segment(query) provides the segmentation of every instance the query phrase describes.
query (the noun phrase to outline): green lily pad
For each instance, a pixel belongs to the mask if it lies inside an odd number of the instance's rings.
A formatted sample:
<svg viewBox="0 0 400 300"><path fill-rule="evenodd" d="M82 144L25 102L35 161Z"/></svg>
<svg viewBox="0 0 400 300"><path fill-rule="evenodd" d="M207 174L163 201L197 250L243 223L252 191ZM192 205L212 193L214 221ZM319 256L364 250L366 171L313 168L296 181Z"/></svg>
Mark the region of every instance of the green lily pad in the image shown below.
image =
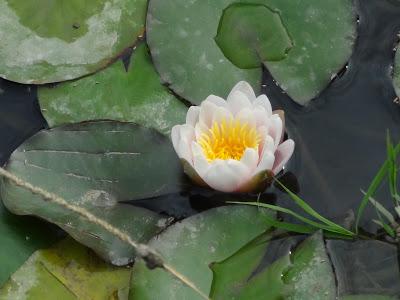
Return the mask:
<svg viewBox="0 0 400 300"><path fill-rule="evenodd" d="M393 78L394 88L396 93L399 98L400 96L400 55L399 46L396 51L394 65L394 74Z"/></svg>
<svg viewBox="0 0 400 300"><path fill-rule="evenodd" d="M193 103L198 104L211 94L226 97L235 84L242 80L248 81L256 91L260 90L262 72L260 68L249 70L239 68L226 58L215 42L214 38L217 34L219 21L223 11L233 0L198 1L176 0L166 1L162 0L150 0L149 4L146 27L148 44L156 67L163 81L179 95Z"/></svg>
<svg viewBox="0 0 400 300"><path fill-rule="evenodd" d="M284 59L276 61L265 60L264 64L281 87L298 103L304 105L321 92L329 83L332 77L345 65L351 54L356 36L356 20L352 0L325 1L313 0L294 1L290 0L243 0L239 1L229 0L199 1L173 0L169 1L157 0L150 0L147 21L147 38L155 64L162 78L175 92L194 103L198 103L211 93L225 97L236 82L240 80L248 80L254 87L258 86L261 68L248 70L238 68L225 56L214 39L217 35L218 27L226 9L234 3L249 4L257 6L265 12L266 8L278 14L293 46ZM252 20L252 25L246 27L251 42L255 41L250 36L265 38L265 30L273 22L269 19L264 21L266 25L261 25L262 20ZM239 24L232 29L232 41L239 36L246 36L246 32L242 33L240 23L243 19L243 15L237 20ZM231 54L235 51L243 51L243 44L238 44L234 49L230 49ZM269 40L260 41L259 45L268 46ZM248 28L254 28L260 31L252 32ZM275 52L275 46L268 49ZM227 56L232 60L232 55ZM262 16L260 11L258 18ZM226 54L227 49L223 48Z"/></svg>
<svg viewBox="0 0 400 300"><path fill-rule="evenodd" d="M215 40L220 48L228 59L237 66L242 69L251 68L259 68L263 61L279 61L285 59L287 54L293 46L291 39L286 29L283 24L279 13L272 10L266 6L240 3L234 3L225 9L220 21L217 35Z"/></svg>
<svg viewBox="0 0 400 300"><path fill-rule="evenodd" d="M117 296L122 295L126 292L129 285L130 269L126 268L119 268L109 265L104 262L88 249L70 239L65 239L52 248L35 252L11 278L7 283L0 291L0 299L19 299L34 300L39 299L43 300L58 299L123 299Z"/></svg>
<svg viewBox="0 0 400 300"><path fill-rule="evenodd" d="M7 170L32 184L59 195L71 203L85 208L98 217L128 233L134 240L145 241L159 231L163 221L159 215L145 209L120 202L157 196L174 191L180 187L181 165L168 138L152 130L141 127L134 124L102 121L103 122L90 122L41 131L18 148L12 155L6 166ZM99 255L117 265L122 265L131 261L134 255L133 249L108 232L71 212L54 204L46 202L7 180L2 180L0 187L4 203L13 213L25 215L36 215L60 226L78 241L95 250Z"/></svg>
<svg viewBox="0 0 400 300"><path fill-rule="evenodd" d="M269 0L267 5L279 11L294 44L286 59L281 61L265 61L264 64L281 87L293 100L302 105L306 104L323 90L331 80L345 65L351 55L356 38L356 16L353 1L349 0L326 1L312 0L293 1L289 0Z"/></svg>
<svg viewBox="0 0 400 300"><path fill-rule="evenodd" d="M227 259L212 266L214 273L214 277L213 286L211 294L212 299L294 299L298 300L319 299L335 299L336 294L335 279L329 259L327 255L321 233L317 233L302 242L293 253L287 253L260 272L254 273L268 246L266 242L259 241L253 242L242 249Z"/></svg>
<svg viewBox="0 0 400 300"><path fill-rule="evenodd" d="M67 123L81 122L87 120L108 119L133 122L156 129L168 135L173 125L184 123L187 111L187 107L169 92L167 88L161 85L159 77L153 66L145 44L140 44L132 56L127 72L121 60L119 60L108 68L88 77L59 84L54 87L44 86L38 88L38 95L42 113L51 127Z"/></svg>
<svg viewBox="0 0 400 300"><path fill-rule="evenodd" d="M0 34L2 45L0 52L0 77L22 83L34 83L38 84L68 80L92 73L106 66L125 49L134 44L138 36L143 34L143 30L147 4L147 0L94 0L86 1L74 0L68 1L42 0L36 1L0 0Z"/></svg>
<svg viewBox="0 0 400 300"><path fill-rule="evenodd" d="M168 263L195 283L204 293L208 294L210 290L212 281L212 272L208 265L212 262L218 261L230 256L243 246L271 227L264 216L272 217L274 213L247 206L230 206L213 209L193 216L171 226L160 235L149 242L149 246L157 250ZM202 299L199 295L176 280L163 270L148 270L143 262L139 261L135 265L132 271L132 282L129 299Z"/></svg>
<svg viewBox="0 0 400 300"><path fill-rule="evenodd" d="M38 249L50 246L50 245L56 241L59 235L56 230L44 222L31 217L16 216L7 211L0 198L0 243L1 247L0 256L0 286L2 286L8 279L28 258L32 253Z"/></svg>

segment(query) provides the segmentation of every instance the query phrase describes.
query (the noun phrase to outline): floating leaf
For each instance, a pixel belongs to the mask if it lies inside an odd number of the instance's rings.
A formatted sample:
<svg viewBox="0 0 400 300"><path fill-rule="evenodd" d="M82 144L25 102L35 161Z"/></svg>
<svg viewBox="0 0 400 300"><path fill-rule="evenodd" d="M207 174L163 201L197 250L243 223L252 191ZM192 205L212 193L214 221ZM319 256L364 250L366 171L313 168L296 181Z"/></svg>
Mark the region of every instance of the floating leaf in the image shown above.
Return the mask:
<svg viewBox="0 0 400 300"><path fill-rule="evenodd" d="M14 215L7 211L0 198L0 243L1 247L0 256L0 286L2 286L12 273L14 273L27 259L35 250L49 246L57 240L58 234L54 229L47 224L31 217L23 217Z"/></svg>
<svg viewBox="0 0 400 300"><path fill-rule="evenodd" d="M191 280L206 294L210 291L212 280L212 272L208 265L212 262L222 260L231 255L244 245L265 231L270 227L263 216L267 215L271 218L272 214L267 210L244 206L229 206L209 210L203 213L195 215L171 226L159 236L150 241L149 246L157 250L168 263ZM181 284L163 270L148 270L143 262L137 262L133 269L130 299L201 299L194 291Z"/></svg>
<svg viewBox="0 0 400 300"><path fill-rule="evenodd" d="M261 271L257 272L258 263L263 257L267 246L265 242L255 241L243 248L232 256L221 262L213 265L214 276L213 287L211 295L212 299L285 299L295 299L299 300L318 299L335 299L336 291L334 275L325 248L321 233L319 232L310 237L297 247L293 253L283 253L283 256Z"/></svg>
<svg viewBox="0 0 400 300"><path fill-rule="evenodd" d="M63 81L76 78L96 71L104 67L125 49L133 44L137 38L143 31L147 0L92 0L88 1L74 0L63 2L51 0L29 1L7 0L0 0L0 35L2 43L0 54L0 76L6 79L22 83L43 83Z"/></svg>
<svg viewBox="0 0 400 300"><path fill-rule="evenodd" d="M198 103L211 93L225 97L233 85L240 80L248 80L255 88L259 82L261 68L248 70L237 68L224 56L223 52L237 64L237 59L232 59L235 50L239 53L254 47L266 47L261 53L274 53L277 48L267 46L271 43L269 39L253 43L258 37L265 39L265 31L272 23L271 18L260 19L267 8L279 16L293 46L284 59L276 61L265 60L264 64L283 89L299 104L306 104L326 87L332 78L345 64L350 57L355 39L356 21L352 0L330 0L326 1L312 0L293 1L289 0L243 0L239 2L232 0L198 1L176 0L167 1L161 0L150 0L147 21L147 38L155 64L163 80L168 83L175 92L194 103ZM234 49L224 47L220 49L214 39L217 35L220 21L225 11L234 3L241 3L245 8L252 4L263 11L257 14L251 25L243 25L244 13L239 15L236 25L232 19L232 42L239 37L247 37L251 45L246 48L242 43L230 46ZM249 66L248 55L243 66ZM245 27L245 33L240 32ZM256 32L250 31L249 26Z"/></svg>
<svg viewBox="0 0 400 300"><path fill-rule="evenodd" d="M41 187L62 197L72 204L84 207L92 213L131 235L134 240L145 241L160 229L157 224L160 219L159 215L145 209L119 202L161 195L177 189L180 182L181 166L168 138L151 130L129 123L123 123L102 121L78 124L41 131L18 148L12 155L5 169L36 186ZM77 240L90 247L103 257L118 265L125 264L131 261L134 253L133 249L108 232L71 212L54 204L48 203L6 180L1 183L2 198L6 206L14 213L36 215L60 226Z"/></svg>
<svg viewBox="0 0 400 300"><path fill-rule="evenodd" d="M223 11L233 0L196 1L178 0L167 1L163 0L150 0L149 4L146 27L147 33L147 39L155 65L163 81L168 84L173 91L195 104L199 104L211 93L225 98L234 85L241 80L247 80L256 91L260 91L261 75L261 69L246 70L238 68L227 59L217 45L214 39L216 37L220 18Z"/></svg>
<svg viewBox="0 0 400 300"><path fill-rule="evenodd" d="M107 119L134 122L145 126L154 128L164 133L169 133L173 125L184 123L187 110L186 106L170 93L167 88L161 85L159 77L154 69L145 44L141 44L132 55L128 71L124 67L122 61L118 61L108 68L93 75L75 81L62 83L54 87L44 86L38 89L39 102L44 116L51 127L67 123L81 122L86 120Z"/></svg>
<svg viewBox="0 0 400 300"><path fill-rule="evenodd" d="M7 284L0 291L0 299L23 299L32 300L39 299L43 300L58 299L123 299L118 297L124 293L129 285L130 269L113 267L104 262L88 249L70 239L66 239L49 249L36 251L25 263L11 278Z"/></svg>
<svg viewBox="0 0 400 300"><path fill-rule="evenodd" d="M400 285L399 281L400 275L398 263L398 254L397 247L380 241L367 241L363 240L351 242L346 242L338 240L332 240L327 242L327 248L334 267L337 278L338 292L338 296L350 299L348 295L368 294L397 297L400 293ZM375 300L381 298L371 298Z"/></svg>
<svg viewBox="0 0 400 300"><path fill-rule="evenodd" d="M258 68L263 61L279 61L284 59L293 45L287 31L282 22L279 13L272 10L266 6L240 3L234 3L225 9L220 21L217 35L215 39L218 45L229 60L241 69L252 68Z"/></svg>

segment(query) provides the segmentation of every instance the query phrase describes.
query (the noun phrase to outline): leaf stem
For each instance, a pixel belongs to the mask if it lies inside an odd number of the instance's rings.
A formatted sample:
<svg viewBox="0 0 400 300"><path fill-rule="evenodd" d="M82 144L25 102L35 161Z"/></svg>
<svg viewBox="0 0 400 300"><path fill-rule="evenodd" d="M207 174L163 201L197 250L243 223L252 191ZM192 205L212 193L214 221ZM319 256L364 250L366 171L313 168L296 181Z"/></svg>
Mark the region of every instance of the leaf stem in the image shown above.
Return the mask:
<svg viewBox="0 0 400 300"><path fill-rule="evenodd" d="M171 266L165 263L161 256L154 250L147 245L136 242L127 234L103 220L98 218L84 208L71 204L61 197L53 193L51 193L39 187L37 187L25 181L4 169L0 167L0 176L6 178L14 183L14 184L42 197L44 201L48 201L54 203L78 214L85 218L90 222L99 226L117 237L122 241L132 246L135 250L137 255L144 260L149 269L162 268L197 293L204 299L210 300L210 298L204 293L190 280Z"/></svg>

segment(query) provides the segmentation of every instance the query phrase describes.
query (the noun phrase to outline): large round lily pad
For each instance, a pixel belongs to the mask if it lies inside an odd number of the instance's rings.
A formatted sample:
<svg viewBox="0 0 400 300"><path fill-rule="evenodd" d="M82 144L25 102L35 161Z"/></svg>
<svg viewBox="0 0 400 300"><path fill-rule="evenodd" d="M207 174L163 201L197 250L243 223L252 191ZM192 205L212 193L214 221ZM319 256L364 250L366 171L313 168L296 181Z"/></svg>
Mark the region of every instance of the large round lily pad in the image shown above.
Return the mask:
<svg viewBox="0 0 400 300"><path fill-rule="evenodd" d="M123 62L119 60L109 67L93 75L78 80L61 83L56 86L43 86L38 88L38 95L42 113L51 127L67 123L79 122L88 120L105 119L134 122L145 126L154 128L166 134L170 132L173 125L184 123L187 111L187 107L173 95L162 85L149 56L146 46L143 42L133 53L128 70L124 67Z"/></svg>
<svg viewBox="0 0 400 300"><path fill-rule="evenodd" d="M139 35L143 33L147 0L92 0L88 1L74 0L69 1L43 0L29 0L25 1L13 0L0 0L0 39L2 45L0 49L0 77L13 81L24 83L43 83L63 81L76 78L96 71L105 66L126 48L133 44Z"/></svg>
<svg viewBox="0 0 400 300"><path fill-rule="evenodd" d="M129 123L107 122L103 121L79 124L41 131L18 148L12 155L6 166L7 170L32 184L61 196L70 203L88 209L91 213L130 234L134 240L145 241L158 232L163 225L163 219L157 214L145 209L122 203L124 201L153 197L176 190L179 186L182 173L180 163L171 145L169 139L154 131ZM29 192L16 186L8 180L2 180L0 187L4 203L13 213L36 215L60 226L77 240L93 249L104 258L118 265L126 264L131 261L134 255L134 249L100 227L57 205L46 202Z"/></svg>
<svg viewBox="0 0 400 300"><path fill-rule="evenodd" d="M247 80L257 89L262 62L285 91L299 104L306 104L326 87L333 76L345 65L351 53L355 39L356 25L353 0L301 0L297 1L287 0L243 0L239 1L229 0L201 1L173 0L169 1L159 0L150 0L147 21L147 38L155 64L163 80L169 84L174 91L194 103L198 103L210 94L226 96L230 88L239 80ZM283 34L288 36L286 56L269 56L265 54L280 53L278 43L271 43L271 39L277 38L275 34L268 34L272 25ZM248 70L236 67L229 58L237 65L244 67L252 66L255 57L248 48L253 47L260 60L260 68ZM232 37L230 38L224 33L224 42L221 49L217 45L221 43L218 29L232 27ZM242 4L235 12L238 24L231 18L223 18L232 5ZM258 20L252 20L247 16L249 8L260 8L260 13L252 15ZM276 17L259 20L270 12ZM246 54L241 62L235 51Z"/></svg>
<svg viewBox="0 0 400 300"><path fill-rule="evenodd" d="M149 242L149 246L157 250L170 265L189 278L207 295L210 291L213 274L209 267L210 263L227 258L270 227L266 217L270 218L274 215L268 211L247 206L231 206L213 209L186 219L171 226L159 236ZM148 270L143 262L138 261L133 268L130 300L143 299L202 299L194 291L183 285L163 270Z"/></svg>
<svg viewBox="0 0 400 300"><path fill-rule="evenodd" d="M199 104L211 93L225 98L234 85L241 80L245 80L252 84L255 91L260 90L261 74L261 69L240 69L227 59L217 45L214 38L217 34L220 19L222 12L233 0L198 1L176 0L167 1L163 0L150 0L146 25L147 35L147 40L156 67L163 81L168 84L173 91L195 104Z"/></svg>

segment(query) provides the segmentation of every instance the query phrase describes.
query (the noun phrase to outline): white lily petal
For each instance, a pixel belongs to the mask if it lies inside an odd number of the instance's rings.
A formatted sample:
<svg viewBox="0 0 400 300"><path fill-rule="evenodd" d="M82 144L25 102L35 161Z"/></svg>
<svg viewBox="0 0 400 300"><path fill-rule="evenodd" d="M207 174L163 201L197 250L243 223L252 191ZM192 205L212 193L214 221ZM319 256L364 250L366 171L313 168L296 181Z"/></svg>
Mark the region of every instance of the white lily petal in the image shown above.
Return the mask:
<svg viewBox="0 0 400 300"><path fill-rule="evenodd" d="M171 138L173 146L179 157L178 149L178 146L180 138L180 126L182 125L174 125L171 131Z"/></svg>
<svg viewBox="0 0 400 300"><path fill-rule="evenodd" d="M288 161L292 155L294 151L294 148L295 144L293 140L289 139L279 145L275 153L275 160L274 165L272 170L275 175L279 173L283 168L283 167Z"/></svg>
<svg viewBox="0 0 400 300"><path fill-rule="evenodd" d="M201 147L198 143L193 141L191 145L192 146L193 158L193 165L192 165L195 170L200 177L203 177L210 167L209 163L205 157L204 153Z"/></svg>
<svg viewBox="0 0 400 300"><path fill-rule="evenodd" d="M180 126L179 131L179 140L177 145L176 152L177 152L179 157L184 159L190 162L193 160L191 148L191 144L194 139L194 128L190 125L185 124Z"/></svg>
<svg viewBox="0 0 400 300"><path fill-rule="evenodd" d="M203 123L209 128L212 126L212 121L214 113L218 106L213 103L208 101L205 101L200 105L199 121Z"/></svg>
<svg viewBox="0 0 400 300"><path fill-rule="evenodd" d="M189 107L186 117L186 124L190 125L194 127L198 121L199 120L200 108L199 106L193 106Z"/></svg>
<svg viewBox="0 0 400 300"><path fill-rule="evenodd" d="M270 102L268 98L265 94L261 94L263 95L258 96L256 100L254 101L253 106L257 106L259 105L263 107L267 113L267 114L269 118L272 114L272 107Z"/></svg>
<svg viewBox="0 0 400 300"><path fill-rule="evenodd" d="M188 141L184 140L181 139L178 145L179 157L189 162L189 163L193 161L192 151L191 150Z"/></svg>
<svg viewBox="0 0 400 300"><path fill-rule="evenodd" d="M222 107L227 108L227 104L226 100L220 97L214 95L210 95L203 101L207 101L212 103L220 107Z"/></svg>
<svg viewBox="0 0 400 300"><path fill-rule="evenodd" d="M240 161L242 163L247 166L251 173L255 168L256 168L259 160L258 150L251 148L247 148L244 153Z"/></svg>
<svg viewBox="0 0 400 300"><path fill-rule="evenodd" d="M229 101L229 100L233 95L236 91L238 91L244 94L248 99L251 103L255 101L256 100L256 96L253 89L250 84L245 81L239 81L234 87L228 96L228 103Z"/></svg>
<svg viewBox="0 0 400 300"><path fill-rule="evenodd" d="M254 176L260 172L267 170L272 170L275 159L273 152L269 151L264 151L262 155L261 159L257 167L253 173Z"/></svg>
<svg viewBox="0 0 400 300"><path fill-rule="evenodd" d="M275 141L274 140L271 136L267 134L264 138L262 142L263 142L261 146L262 148L262 156L265 151L270 151L270 152L274 153L276 149L275 145Z"/></svg>
<svg viewBox="0 0 400 300"><path fill-rule="evenodd" d="M237 113L236 118L236 119L240 120L241 123L244 124L246 123L251 126L256 126L256 119L254 118L254 114L252 110L249 108L244 108Z"/></svg>
<svg viewBox="0 0 400 300"><path fill-rule="evenodd" d="M233 192L239 188L242 185L248 181L249 177L249 171L247 167L242 163L238 161L234 160L215 160L211 165L211 166L204 176L203 179L208 185L214 189L224 192Z"/></svg>
<svg viewBox="0 0 400 300"><path fill-rule="evenodd" d="M256 123L256 125L257 127L262 126L268 126L270 118L270 117L263 107L261 106L255 106L253 110L253 117Z"/></svg>
<svg viewBox="0 0 400 300"><path fill-rule="evenodd" d="M275 147L278 147L279 143L280 143L283 132L283 123L279 115L277 114L273 114L275 115L272 115L270 120L271 122L271 124L269 128L269 133L274 140L275 142Z"/></svg>
<svg viewBox="0 0 400 300"><path fill-rule="evenodd" d="M234 91L229 97L227 101L229 109L235 117L237 113L246 108L252 108L252 105L246 95L239 91Z"/></svg>
<svg viewBox="0 0 400 300"><path fill-rule="evenodd" d="M180 138L181 140L185 140L191 143L192 140L194 140L194 130L193 126L186 124L184 124L180 126Z"/></svg>
<svg viewBox="0 0 400 300"><path fill-rule="evenodd" d="M223 120L228 121L234 118L231 112L226 108L221 107L217 107L216 111L214 113L212 123L217 122L220 124Z"/></svg>
<svg viewBox="0 0 400 300"><path fill-rule="evenodd" d="M201 138L202 134L208 132L209 129L204 123L200 122L196 124L195 129L195 139L198 140Z"/></svg>

